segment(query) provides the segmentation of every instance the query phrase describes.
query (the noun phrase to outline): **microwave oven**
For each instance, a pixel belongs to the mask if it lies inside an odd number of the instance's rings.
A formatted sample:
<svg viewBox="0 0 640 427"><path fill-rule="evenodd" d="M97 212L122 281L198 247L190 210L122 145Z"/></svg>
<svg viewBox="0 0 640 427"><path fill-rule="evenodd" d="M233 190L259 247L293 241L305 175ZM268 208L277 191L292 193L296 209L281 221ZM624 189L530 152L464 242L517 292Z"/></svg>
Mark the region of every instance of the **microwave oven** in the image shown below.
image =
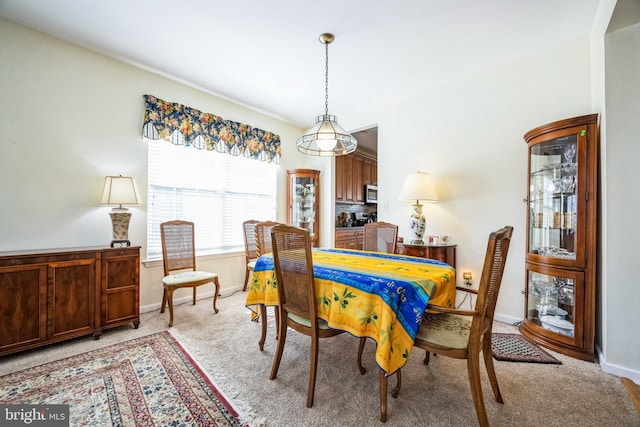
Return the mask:
<svg viewBox="0 0 640 427"><path fill-rule="evenodd" d="M377 205L378 198L377 194L378 190L378 187L374 185L365 185L365 202L368 203L376 203Z"/></svg>

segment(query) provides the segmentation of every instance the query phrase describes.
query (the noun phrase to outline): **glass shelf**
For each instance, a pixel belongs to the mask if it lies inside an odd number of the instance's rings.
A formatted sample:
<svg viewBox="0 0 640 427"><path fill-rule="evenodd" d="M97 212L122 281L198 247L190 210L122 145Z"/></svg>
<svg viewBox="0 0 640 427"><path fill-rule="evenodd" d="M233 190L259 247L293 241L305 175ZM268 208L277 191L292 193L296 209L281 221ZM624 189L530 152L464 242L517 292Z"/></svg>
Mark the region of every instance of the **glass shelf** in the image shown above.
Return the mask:
<svg viewBox="0 0 640 427"><path fill-rule="evenodd" d="M546 274L528 269L528 301L527 319L537 325L549 331L568 337L574 337L575 301L575 278L561 275Z"/></svg>
<svg viewBox="0 0 640 427"><path fill-rule="evenodd" d="M576 161L577 135L568 135L546 141L536 145L531 148L529 168L530 172L529 209L529 253L549 257L569 259L575 259L577 215L577 201L576 197L578 178L578 165Z"/></svg>

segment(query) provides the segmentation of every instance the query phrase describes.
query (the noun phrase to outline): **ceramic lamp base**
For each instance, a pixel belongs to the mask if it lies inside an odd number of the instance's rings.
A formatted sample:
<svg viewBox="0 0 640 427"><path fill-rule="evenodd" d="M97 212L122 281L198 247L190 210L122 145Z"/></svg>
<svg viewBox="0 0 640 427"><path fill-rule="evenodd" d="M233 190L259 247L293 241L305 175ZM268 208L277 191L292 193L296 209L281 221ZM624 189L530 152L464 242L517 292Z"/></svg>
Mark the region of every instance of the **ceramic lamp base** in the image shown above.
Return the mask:
<svg viewBox="0 0 640 427"><path fill-rule="evenodd" d="M111 243L111 248L116 244L125 244L130 247L130 242L128 239L128 230L131 214L128 210L124 209L114 209L109 213L111 218L113 230L113 239Z"/></svg>
<svg viewBox="0 0 640 427"><path fill-rule="evenodd" d="M422 212L422 205L418 203L413 204L414 212L411 216L410 221L410 227L412 234L412 239L411 244L418 245L424 243L423 238L426 227L426 219Z"/></svg>

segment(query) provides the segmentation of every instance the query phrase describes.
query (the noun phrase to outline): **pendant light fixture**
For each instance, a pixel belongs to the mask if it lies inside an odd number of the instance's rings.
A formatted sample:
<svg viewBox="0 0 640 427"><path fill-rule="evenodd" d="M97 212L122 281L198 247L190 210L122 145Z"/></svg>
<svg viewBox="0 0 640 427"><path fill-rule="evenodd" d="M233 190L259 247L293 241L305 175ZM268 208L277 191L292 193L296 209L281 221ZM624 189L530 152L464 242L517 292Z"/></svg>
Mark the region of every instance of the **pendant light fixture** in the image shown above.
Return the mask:
<svg viewBox="0 0 640 427"><path fill-rule="evenodd" d="M334 35L330 33L323 33L319 38L320 42L325 45L325 114L317 117L315 125L306 131L304 135L299 138L296 143L298 151L306 154L320 156L334 156L345 155L354 152L357 147L357 140L340 126L337 122L337 117L328 114L328 46L334 39Z"/></svg>

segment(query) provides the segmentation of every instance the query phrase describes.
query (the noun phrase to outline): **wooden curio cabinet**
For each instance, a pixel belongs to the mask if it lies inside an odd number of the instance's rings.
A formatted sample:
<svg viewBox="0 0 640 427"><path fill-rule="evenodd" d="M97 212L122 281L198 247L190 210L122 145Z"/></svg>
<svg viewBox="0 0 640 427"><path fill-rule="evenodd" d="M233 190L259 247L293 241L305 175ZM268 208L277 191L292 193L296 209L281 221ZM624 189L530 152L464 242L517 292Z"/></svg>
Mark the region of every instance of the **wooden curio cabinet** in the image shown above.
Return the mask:
<svg viewBox="0 0 640 427"><path fill-rule="evenodd" d="M523 335L546 347L572 357L590 361L594 360L596 285L596 231L598 188L598 135L597 114L593 114L559 121L541 126L526 133L524 138L528 146L528 198L525 288L525 316L519 330Z"/></svg>
<svg viewBox="0 0 640 427"><path fill-rule="evenodd" d="M288 224L306 229L309 231L313 247L317 247L319 243L319 196L320 192L319 181L320 171L308 169L295 169L287 171L288 185Z"/></svg>

